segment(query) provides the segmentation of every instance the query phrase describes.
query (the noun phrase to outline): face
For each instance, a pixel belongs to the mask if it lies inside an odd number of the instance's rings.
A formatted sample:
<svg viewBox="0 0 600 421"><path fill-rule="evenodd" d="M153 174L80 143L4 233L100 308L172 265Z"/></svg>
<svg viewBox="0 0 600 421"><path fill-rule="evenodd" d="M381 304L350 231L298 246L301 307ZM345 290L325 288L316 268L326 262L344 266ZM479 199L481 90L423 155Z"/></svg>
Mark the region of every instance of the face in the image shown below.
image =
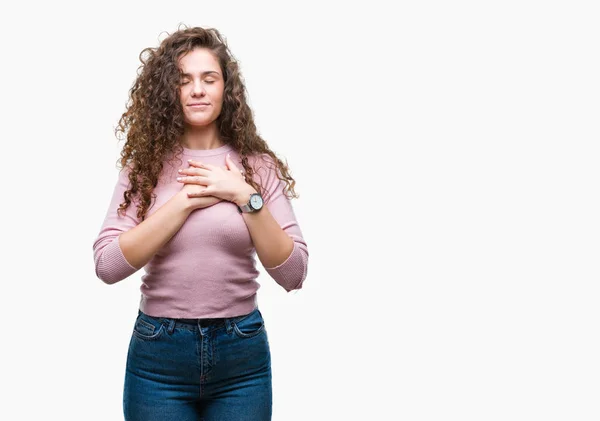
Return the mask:
<svg viewBox="0 0 600 421"><path fill-rule="evenodd" d="M217 119L222 109L224 82L223 76L217 59L208 49L197 48L179 58L179 65L184 75L180 81L179 87L180 91L181 104L184 111L184 122L193 126L207 126ZM194 106L190 104L196 103L206 104Z"/></svg>

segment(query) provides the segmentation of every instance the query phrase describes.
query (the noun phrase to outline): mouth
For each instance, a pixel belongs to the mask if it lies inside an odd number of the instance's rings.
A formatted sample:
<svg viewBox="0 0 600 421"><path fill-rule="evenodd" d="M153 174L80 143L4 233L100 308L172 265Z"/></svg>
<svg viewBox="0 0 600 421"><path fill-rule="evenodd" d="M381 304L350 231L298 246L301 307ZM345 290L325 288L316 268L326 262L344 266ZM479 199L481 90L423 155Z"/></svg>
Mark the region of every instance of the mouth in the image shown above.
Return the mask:
<svg viewBox="0 0 600 421"><path fill-rule="evenodd" d="M188 105L188 109L189 108L193 111L206 111L210 105L211 104L195 104L191 105Z"/></svg>
<svg viewBox="0 0 600 421"><path fill-rule="evenodd" d="M210 105L211 104L203 103L201 104L192 104L188 105L189 108L195 111L205 111Z"/></svg>
<svg viewBox="0 0 600 421"><path fill-rule="evenodd" d="M204 102L200 102L202 103L193 103L187 105L189 106L204 106L209 105L211 104Z"/></svg>

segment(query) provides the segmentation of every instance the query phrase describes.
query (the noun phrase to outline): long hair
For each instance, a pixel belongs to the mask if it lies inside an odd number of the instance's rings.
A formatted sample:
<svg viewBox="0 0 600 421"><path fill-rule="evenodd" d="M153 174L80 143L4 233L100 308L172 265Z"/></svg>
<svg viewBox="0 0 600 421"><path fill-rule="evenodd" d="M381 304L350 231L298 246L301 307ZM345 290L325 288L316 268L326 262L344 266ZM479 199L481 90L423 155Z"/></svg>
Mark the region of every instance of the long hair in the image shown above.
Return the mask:
<svg viewBox="0 0 600 421"><path fill-rule="evenodd" d="M246 181L265 196L264 187L253 180L254 168L248 163L248 156L267 154L275 165L277 177L285 182L285 193L291 192L290 198L299 197L294 190L295 180L291 177L287 164L280 160L257 133L252 111L246 101L246 90L238 64L229 49L225 39L216 28L189 27L178 30L163 40L157 48L149 47L142 50L139 57L142 64L138 69L138 75L129 92L129 101L114 133L119 139L119 133L126 134L126 140L118 160L120 167L130 167L129 177L130 187L124 194L124 201L117 210L124 213L134 199L138 197L137 217L144 220L151 205L151 200L157 196L152 192L157 185L165 157L174 152L178 157L184 151L179 141L184 132L184 112L181 105L179 88L182 72L178 64L180 57L196 48L205 48L211 51L218 60L224 77L224 89L222 110L216 121L220 138L225 144L229 144L240 156L246 175Z"/></svg>

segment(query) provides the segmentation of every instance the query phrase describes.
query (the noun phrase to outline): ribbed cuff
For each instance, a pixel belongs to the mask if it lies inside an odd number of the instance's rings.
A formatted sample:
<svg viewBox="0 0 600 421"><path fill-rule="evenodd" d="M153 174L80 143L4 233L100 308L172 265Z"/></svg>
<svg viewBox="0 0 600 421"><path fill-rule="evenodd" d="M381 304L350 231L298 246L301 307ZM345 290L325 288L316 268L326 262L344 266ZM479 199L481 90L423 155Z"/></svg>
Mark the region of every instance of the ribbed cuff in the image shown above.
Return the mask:
<svg viewBox="0 0 600 421"><path fill-rule="evenodd" d="M306 262L305 255L296 241L294 245L292 252L284 262L275 267L265 269L270 276L288 292L299 287L304 278L304 274L306 266Z"/></svg>
<svg viewBox="0 0 600 421"><path fill-rule="evenodd" d="M132 266L125 258L119 244L119 238L117 237L103 249L97 267L97 276L106 283L112 284L124 279L137 271L138 269Z"/></svg>

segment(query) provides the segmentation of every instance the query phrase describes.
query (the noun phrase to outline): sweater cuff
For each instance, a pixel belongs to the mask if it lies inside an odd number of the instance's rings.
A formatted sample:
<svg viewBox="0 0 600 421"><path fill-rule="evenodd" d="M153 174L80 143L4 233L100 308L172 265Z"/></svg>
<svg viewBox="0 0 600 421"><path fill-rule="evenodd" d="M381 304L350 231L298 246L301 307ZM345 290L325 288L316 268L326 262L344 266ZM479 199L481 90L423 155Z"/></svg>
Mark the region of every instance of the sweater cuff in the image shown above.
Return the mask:
<svg viewBox="0 0 600 421"><path fill-rule="evenodd" d="M305 256L297 242L294 241L294 246L291 253L285 261L275 267L265 268L268 274L288 292L295 289L299 289L304 277L306 262Z"/></svg>
<svg viewBox="0 0 600 421"><path fill-rule="evenodd" d="M119 243L119 238L117 237L103 249L100 259L97 266L97 273L98 277L108 284L112 284L124 279L138 270L138 269L132 266L125 258Z"/></svg>

